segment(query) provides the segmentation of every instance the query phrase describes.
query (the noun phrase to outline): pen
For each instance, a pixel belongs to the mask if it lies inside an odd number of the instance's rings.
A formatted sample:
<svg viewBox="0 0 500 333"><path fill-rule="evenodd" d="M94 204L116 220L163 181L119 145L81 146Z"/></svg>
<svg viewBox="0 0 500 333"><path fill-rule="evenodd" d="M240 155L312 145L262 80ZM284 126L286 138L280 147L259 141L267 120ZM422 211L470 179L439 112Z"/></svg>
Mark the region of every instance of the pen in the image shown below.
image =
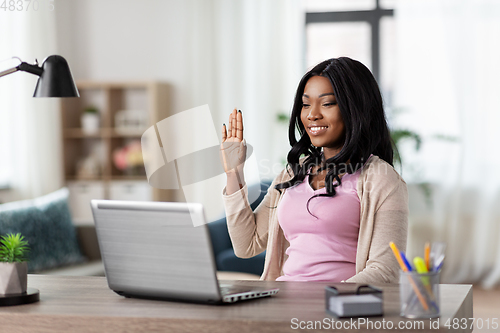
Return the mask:
<svg viewBox="0 0 500 333"><path fill-rule="evenodd" d="M407 267L403 261L401 257L400 253L396 246L393 242L389 242L391 243L389 244L393 252L395 257L399 264L402 270L405 272L407 271Z"/></svg>
<svg viewBox="0 0 500 333"><path fill-rule="evenodd" d="M420 292L415 282L411 276L408 276L408 279L413 289L424 309L426 312L429 308L429 307L425 299ZM400 251L399 251L394 243L395 242L390 242L390 246L403 272L408 272L408 269L401 257Z"/></svg>
<svg viewBox="0 0 500 333"><path fill-rule="evenodd" d="M430 261L430 243L428 242L426 242L424 250L424 254L425 264L427 268L427 271L430 271L432 268Z"/></svg>
<svg viewBox="0 0 500 333"><path fill-rule="evenodd" d="M446 244L442 242L433 242L431 247L431 251L432 263L432 271L438 271L438 266L439 268L442 264L443 259L444 261L445 254Z"/></svg>
<svg viewBox="0 0 500 333"><path fill-rule="evenodd" d="M410 264L405 255L403 251L400 251L400 254L403 261L406 266L410 272L413 271L411 264Z"/></svg>
<svg viewBox="0 0 500 333"><path fill-rule="evenodd" d="M439 265L435 268L436 273L437 272L442 268L443 262L442 260Z"/></svg>

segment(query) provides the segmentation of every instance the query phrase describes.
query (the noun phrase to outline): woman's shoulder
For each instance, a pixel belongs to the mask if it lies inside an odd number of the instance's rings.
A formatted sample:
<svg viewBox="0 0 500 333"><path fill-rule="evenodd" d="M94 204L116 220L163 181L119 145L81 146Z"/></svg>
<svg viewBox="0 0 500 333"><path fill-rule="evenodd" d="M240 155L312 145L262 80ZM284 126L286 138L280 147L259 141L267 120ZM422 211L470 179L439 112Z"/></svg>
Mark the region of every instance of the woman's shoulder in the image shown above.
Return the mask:
<svg viewBox="0 0 500 333"><path fill-rule="evenodd" d="M394 168L394 167L387 162L376 155L372 155L363 167L360 178L365 181L369 181L379 183L382 185L396 184L401 182L405 184L404 180Z"/></svg>
<svg viewBox="0 0 500 333"><path fill-rule="evenodd" d="M285 168L277 175L275 179L276 183L280 183L285 182L293 178L293 172L291 167L287 164Z"/></svg>
<svg viewBox="0 0 500 333"><path fill-rule="evenodd" d="M275 178L275 182L278 183L285 182L293 178L294 174L290 165L288 163L280 172ZM299 160L299 165L302 165L304 161L307 157L301 157Z"/></svg>
<svg viewBox="0 0 500 333"><path fill-rule="evenodd" d="M359 178L357 186L358 195L362 205L376 205L377 211L384 203L386 206L385 210L391 210L408 211L408 193L407 186L405 182L392 165L381 159L377 156L372 156L367 162L362 171L362 176ZM385 199L391 197L390 201Z"/></svg>

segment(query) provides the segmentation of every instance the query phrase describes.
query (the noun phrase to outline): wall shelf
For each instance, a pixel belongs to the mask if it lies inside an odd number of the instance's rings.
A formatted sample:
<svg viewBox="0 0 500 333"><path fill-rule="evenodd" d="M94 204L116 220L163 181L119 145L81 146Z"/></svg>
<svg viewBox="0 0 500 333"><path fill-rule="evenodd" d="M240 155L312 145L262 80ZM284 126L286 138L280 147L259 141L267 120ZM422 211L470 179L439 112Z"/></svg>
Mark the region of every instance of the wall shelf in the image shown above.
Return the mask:
<svg viewBox="0 0 500 333"><path fill-rule="evenodd" d="M72 210L76 223L88 223L92 221L89 205L89 199L117 199L167 201L175 201L175 191L155 189L148 185L143 164L132 169L122 170L115 165L113 158L114 152L132 142L137 144L145 130L159 121L169 116L169 86L164 83L152 81L101 82L93 81L78 81L77 85L81 98L62 99L62 127L64 174L65 181L70 190ZM144 117L146 126L139 128L117 128L115 121L117 113L123 110L132 110ZM94 107L98 109L99 127L95 132L88 132L82 126L81 115L87 107Z"/></svg>

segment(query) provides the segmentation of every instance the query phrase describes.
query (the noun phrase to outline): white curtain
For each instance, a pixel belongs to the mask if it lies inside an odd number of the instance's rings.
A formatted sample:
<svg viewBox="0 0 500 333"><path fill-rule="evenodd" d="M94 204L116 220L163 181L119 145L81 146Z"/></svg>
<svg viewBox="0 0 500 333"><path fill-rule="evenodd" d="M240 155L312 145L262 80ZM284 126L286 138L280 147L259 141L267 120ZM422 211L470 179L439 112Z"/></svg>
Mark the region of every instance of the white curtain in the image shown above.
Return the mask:
<svg viewBox="0 0 500 333"><path fill-rule="evenodd" d="M8 165L11 172L9 184L12 190L8 197L11 200L31 198L45 194L61 187L62 179L61 149L59 103L59 99L32 98L37 79L34 75L23 72L17 72L4 77L0 78L0 116L2 145L10 145L2 149L7 155L0 158L1 164ZM0 61L15 56L29 63L33 63L36 58L40 64L46 57L52 54L57 54L56 45L56 34L54 12L46 10L0 11ZM20 62L7 61L0 64L2 68L9 64L16 65Z"/></svg>
<svg viewBox="0 0 500 333"><path fill-rule="evenodd" d="M194 103L203 104L209 103L214 116L218 133L223 122L227 123L228 114L236 107L240 108L244 114L246 138L255 148L259 157L273 161L281 161L277 155L283 147L276 148L271 141L272 133L276 128L276 117L278 113L290 111L296 87L304 69L304 17L299 0L279 0L275 1L257 0L200 0L192 2L193 21L191 47L192 63L191 72L193 99ZM286 131L284 142L288 143Z"/></svg>
<svg viewBox="0 0 500 333"><path fill-rule="evenodd" d="M411 129L424 137L424 144L421 152L417 154L407 149L403 151L407 170L416 171L405 175L408 182L429 182L433 189L432 206L413 204L410 208L410 251L422 255L424 242L428 240L442 240L447 242L448 246L442 281L448 282L476 282L488 287L500 283L500 156L497 148L500 141L500 60L500 2L493 0L406 0L397 2L395 14L398 34L397 78L395 106L405 111L397 120L397 126ZM418 192L414 191L415 196L410 195L410 202L416 201Z"/></svg>
<svg viewBox="0 0 500 333"><path fill-rule="evenodd" d="M193 105L209 104L219 139L222 122L227 124L229 113L235 108L241 109L243 114L246 141L253 146L261 177L266 179L273 178L282 166L281 161L286 158L289 148L287 136L287 128L277 122L277 113L290 113L295 90L303 71L304 59L303 47L304 37L304 17L299 0L278 0L274 1L260 0L196 0L191 2L193 16L191 28L191 65L187 68L191 78L191 94ZM192 191L195 196L185 199L204 203L213 214L209 219L223 212L221 192L225 178L221 176L218 181L198 183ZM250 171L246 175L247 184L258 180L258 176ZM214 192L215 182L221 183Z"/></svg>

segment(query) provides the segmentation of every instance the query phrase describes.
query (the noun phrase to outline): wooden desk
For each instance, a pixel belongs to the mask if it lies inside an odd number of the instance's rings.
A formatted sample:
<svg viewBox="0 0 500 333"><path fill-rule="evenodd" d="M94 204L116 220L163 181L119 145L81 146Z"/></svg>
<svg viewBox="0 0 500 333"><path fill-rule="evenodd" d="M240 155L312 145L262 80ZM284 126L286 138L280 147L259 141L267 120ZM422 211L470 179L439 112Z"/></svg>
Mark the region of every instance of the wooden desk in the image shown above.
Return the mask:
<svg viewBox="0 0 500 333"><path fill-rule="evenodd" d="M276 296L220 306L121 298L109 289L104 277L80 277L29 275L27 286L40 289L40 302L26 305L6 307L0 307L0 326L2 332L170 332L297 332L301 329L291 329L302 322L304 328L308 321L337 322L326 314L324 308L324 287L327 283L273 282L255 281L239 281L238 284L263 285L281 288ZM441 285L442 316L440 320L441 327L431 332L445 331L444 322L450 318L472 318L472 285ZM368 318L373 322L392 321L395 328L400 321L405 322L412 321L399 317L398 285L380 285L384 290L384 308L385 316ZM361 327L349 326L348 332L367 331ZM429 320L424 320L426 327L423 331L428 331ZM323 326L318 331L334 330ZM376 332L386 332L382 328ZM391 332L398 331L393 329L386 331ZM296 318L296 325L291 321Z"/></svg>

